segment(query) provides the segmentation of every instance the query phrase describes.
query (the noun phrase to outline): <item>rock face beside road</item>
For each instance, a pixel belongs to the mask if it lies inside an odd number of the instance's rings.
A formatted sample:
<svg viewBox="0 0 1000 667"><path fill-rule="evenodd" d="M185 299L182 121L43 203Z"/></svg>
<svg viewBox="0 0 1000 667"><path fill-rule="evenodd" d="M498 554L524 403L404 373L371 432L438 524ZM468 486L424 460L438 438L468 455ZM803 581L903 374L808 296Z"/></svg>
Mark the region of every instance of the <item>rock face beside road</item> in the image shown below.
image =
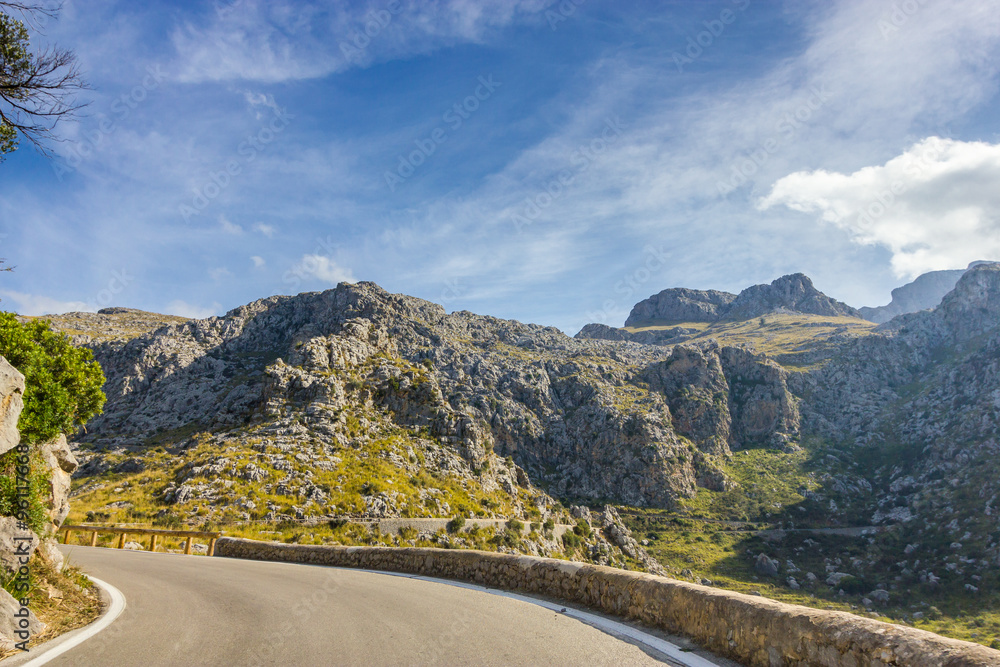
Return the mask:
<svg viewBox="0 0 1000 667"><path fill-rule="evenodd" d="M17 447L20 441L17 423L23 407L24 376L10 365L4 358L0 356L0 453L7 452ZM40 544L40 538L31 531L19 527L15 517L5 516L0 518L0 571L5 581L14 576L20 566L22 554L33 555ZM16 632L26 629L19 627L19 619L14 615L20 613L21 608L17 600L4 590L0 589L0 653L12 650L21 641ZM44 628L43 624L29 610L27 630L34 636Z"/></svg>
<svg viewBox="0 0 1000 667"><path fill-rule="evenodd" d="M7 452L17 446L20 441L20 437L17 427L18 419L23 408L23 397L25 386L24 376L10 365L4 358L0 356L0 454Z"/></svg>

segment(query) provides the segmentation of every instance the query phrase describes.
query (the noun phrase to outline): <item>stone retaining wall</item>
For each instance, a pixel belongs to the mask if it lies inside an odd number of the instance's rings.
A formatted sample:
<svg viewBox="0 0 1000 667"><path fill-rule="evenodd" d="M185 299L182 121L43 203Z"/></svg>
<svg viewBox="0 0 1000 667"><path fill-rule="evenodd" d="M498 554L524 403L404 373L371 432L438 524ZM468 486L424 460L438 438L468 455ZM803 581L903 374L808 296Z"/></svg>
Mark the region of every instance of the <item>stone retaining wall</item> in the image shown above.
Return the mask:
<svg viewBox="0 0 1000 667"><path fill-rule="evenodd" d="M713 652L755 667L814 665L845 667L907 666L914 667L1000 667L1000 651L903 626L897 626L842 612L817 610L647 574L552 559L474 551L421 548L356 547L293 545L222 537L216 547L216 556L329 565L410 573L472 582L491 587L539 594L577 603L674 633L686 635Z"/></svg>

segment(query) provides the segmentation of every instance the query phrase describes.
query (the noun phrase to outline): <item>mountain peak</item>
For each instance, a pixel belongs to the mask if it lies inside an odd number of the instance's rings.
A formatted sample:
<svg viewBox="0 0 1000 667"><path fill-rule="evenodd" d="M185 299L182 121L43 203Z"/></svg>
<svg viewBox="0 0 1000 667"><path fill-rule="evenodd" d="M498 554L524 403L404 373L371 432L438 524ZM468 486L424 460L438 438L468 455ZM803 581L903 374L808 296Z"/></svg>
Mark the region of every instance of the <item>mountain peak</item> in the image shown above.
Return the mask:
<svg viewBox="0 0 1000 667"><path fill-rule="evenodd" d="M625 327L639 327L668 322L714 322L725 319L745 320L775 312L787 311L828 316L860 317L860 313L855 309L824 294L815 288L811 279L803 273L794 273L777 278L769 284L755 285L744 290L738 295L712 290L705 291L682 288L673 288L664 290L635 305L625 323Z"/></svg>
<svg viewBox="0 0 1000 667"><path fill-rule="evenodd" d="M860 313L855 309L824 294L815 288L811 279L803 273L794 273L777 278L768 285L756 285L743 290L724 313L724 319L744 320L774 312L784 310L809 314L832 316L860 317Z"/></svg>

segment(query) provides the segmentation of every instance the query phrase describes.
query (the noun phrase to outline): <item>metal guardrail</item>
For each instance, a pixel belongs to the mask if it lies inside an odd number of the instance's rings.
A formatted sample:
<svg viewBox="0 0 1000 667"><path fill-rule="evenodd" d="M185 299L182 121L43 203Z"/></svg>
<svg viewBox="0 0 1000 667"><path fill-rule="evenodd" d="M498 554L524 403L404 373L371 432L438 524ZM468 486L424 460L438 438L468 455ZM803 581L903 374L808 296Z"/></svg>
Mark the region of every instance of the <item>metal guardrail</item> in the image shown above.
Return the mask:
<svg viewBox="0 0 1000 667"><path fill-rule="evenodd" d="M124 548L128 535L150 536L148 551L156 551L157 540L160 536L175 537L187 537L184 553L190 555L192 551L193 539L197 537L210 539L207 555L213 557L216 542L222 534L218 532L177 530L111 526L77 525L64 525L59 529L65 532L63 543L68 544L74 532L90 533L90 546L97 546L97 536L101 533L107 533L118 534L117 548Z"/></svg>

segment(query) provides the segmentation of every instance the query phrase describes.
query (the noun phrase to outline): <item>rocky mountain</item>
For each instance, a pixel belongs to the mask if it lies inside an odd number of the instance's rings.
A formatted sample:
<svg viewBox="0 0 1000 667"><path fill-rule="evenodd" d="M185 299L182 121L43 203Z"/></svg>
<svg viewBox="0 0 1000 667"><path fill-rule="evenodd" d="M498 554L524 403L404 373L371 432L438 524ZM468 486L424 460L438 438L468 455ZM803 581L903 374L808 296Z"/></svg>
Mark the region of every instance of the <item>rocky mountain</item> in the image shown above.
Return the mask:
<svg viewBox="0 0 1000 667"><path fill-rule="evenodd" d="M699 580L719 572L696 570L711 555L678 516L704 520L709 527L750 520L847 532L828 540L713 533L712 543L732 548L719 571L773 580L776 595L806 588L810 597L867 608L897 604L896 619L908 619L914 605L936 604L958 619L960 609L981 609L1000 588L1000 485L1000 265L981 265L967 271L935 310L904 315L876 328L817 291L805 276L789 276L731 298L678 294L670 308L695 308L703 302L747 318L633 332L593 325L575 339L548 327L460 312L448 314L437 304L386 292L372 283L342 284L332 291L258 300L217 318L169 324L131 338L89 342L108 379L106 412L76 438L81 464L75 494L98 518L111 516L240 524L461 516L476 520L521 519L535 525L590 520L581 505L615 504L648 538L630 537L609 512L575 534L590 546L573 557L651 568L641 544L651 540L672 574ZM538 538L516 544L517 550L550 555L573 543L538 528ZM663 541L671 529L695 551L691 561L675 562L677 543ZM464 534L434 538L453 546L480 544Z"/></svg>
<svg viewBox="0 0 1000 667"><path fill-rule="evenodd" d="M726 310L738 296L726 292L711 290L705 291L682 288L671 288L662 291L635 305L625 323L625 327L640 327L661 321L676 322L713 322L722 318Z"/></svg>
<svg viewBox="0 0 1000 667"><path fill-rule="evenodd" d="M885 306L875 307L863 307L858 310L863 318L879 324L887 322L898 315L932 309L941 303L942 298L953 289L958 281L969 269L988 262L978 261L972 263L965 269L934 271L920 275L914 281L893 290L891 302Z"/></svg>
<svg viewBox="0 0 1000 667"><path fill-rule="evenodd" d="M776 312L792 312L828 316L860 317L860 313L855 309L824 294L815 288L811 280L802 273L782 276L768 285L758 285L747 288L738 295L716 291L702 291L679 288L667 289L635 305L625 323L625 327L638 328L669 323L716 322L723 320L745 320Z"/></svg>
<svg viewBox="0 0 1000 667"><path fill-rule="evenodd" d="M905 556L890 566L897 581L923 588L928 596L938 584L975 593L982 588L997 590L996 567L1000 565L1000 482L1000 264L983 264L966 271L936 309L900 316L876 329L876 334L853 341L841 356L815 372L790 378L790 388L799 396L803 430L836 442L870 470L866 477L872 488L871 522L895 527L891 539L905 546Z"/></svg>
<svg viewBox="0 0 1000 667"><path fill-rule="evenodd" d="M712 456L743 445L743 437L784 442L794 439L798 419L779 366L744 349L711 347L685 352L689 361L678 362L679 351L572 339L552 328L463 313L448 314L437 304L386 292L369 282L320 293L265 299L237 309L222 317L167 326L127 342L109 341L91 346L107 375L105 413L91 422L79 442L92 449L140 451L150 444L150 436L224 431L254 425L262 433L308 444L318 441L333 452L370 438L375 418L426 448L439 446L455 465L492 482L529 479L561 497L612 500L622 504L669 506L678 495L692 495L697 482L720 476ZM721 406L711 418L703 417L695 429L683 415L697 413L706 400ZM691 355L702 357L698 374L689 368ZM693 383L713 387L702 395ZM776 396L783 402L780 410L770 403ZM740 426L746 423L758 424L752 432Z"/></svg>

